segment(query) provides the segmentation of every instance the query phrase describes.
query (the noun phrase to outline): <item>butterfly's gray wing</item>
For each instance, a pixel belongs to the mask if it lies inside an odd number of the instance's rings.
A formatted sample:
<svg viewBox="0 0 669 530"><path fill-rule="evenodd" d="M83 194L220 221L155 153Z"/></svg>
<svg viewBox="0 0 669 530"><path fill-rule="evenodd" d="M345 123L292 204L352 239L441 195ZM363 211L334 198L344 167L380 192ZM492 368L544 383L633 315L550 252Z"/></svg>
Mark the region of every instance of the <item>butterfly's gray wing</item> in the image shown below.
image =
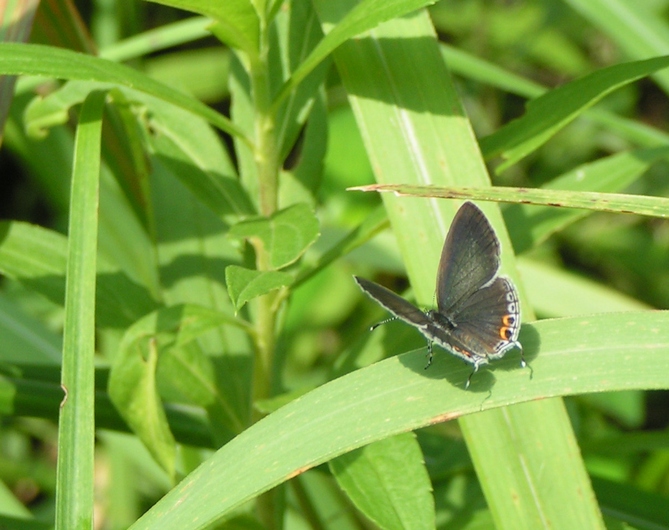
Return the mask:
<svg viewBox="0 0 669 530"><path fill-rule="evenodd" d="M415 306L393 292L378 284L360 277L354 276L355 280L363 291L396 317L414 326L418 327L422 331L430 322L425 313Z"/></svg>
<svg viewBox="0 0 669 530"><path fill-rule="evenodd" d="M494 279L500 267L500 243L488 220L479 208L471 202L466 202L458 211L451 226L442 250L437 277L437 304L439 312L451 318L460 312L462 305L477 291Z"/></svg>
<svg viewBox="0 0 669 530"><path fill-rule="evenodd" d="M476 364L485 364L489 360L503 356L509 349L521 346L517 341L520 328L520 306L517 292L511 281L504 277L498 277L489 285L480 289L465 300L457 313L453 317L452 325L446 338L447 344L459 355ZM483 358L476 362L476 357Z"/></svg>

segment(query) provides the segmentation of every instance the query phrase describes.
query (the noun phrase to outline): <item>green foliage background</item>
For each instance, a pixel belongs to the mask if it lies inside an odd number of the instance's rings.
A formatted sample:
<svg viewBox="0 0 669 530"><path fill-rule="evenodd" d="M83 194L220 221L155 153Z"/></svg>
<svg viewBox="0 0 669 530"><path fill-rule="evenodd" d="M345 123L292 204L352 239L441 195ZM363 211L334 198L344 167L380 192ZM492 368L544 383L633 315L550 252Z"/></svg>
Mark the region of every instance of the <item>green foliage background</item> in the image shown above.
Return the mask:
<svg viewBox="0 0 669 530"><path fill-rule="evenodd" d="M27 2L5 6L0 62L0 117L6 116L0 163L4 188L0 229L0 528L92 528L94 511L96 528L459 528L669 528L668 400L669 376L669 314L669 284L667 91L669 87L669 7L665 1L448 1L172 0L89 4L80 19L65 2L42 3L35 15ZM445 234L459 202L447 198L478 199L502 240L504 272L514 278L523 299L522 343L531 369L520 369L517 351L476 374L468 391L462 387L472 368L444 353L424 372L425 343L415 330L394 322L368 333L369 325L386 316L357 290L352 274L377 280L428 308L433 302L435 269ZM371 184L391 186L400 195L347 190Z"/></svg>

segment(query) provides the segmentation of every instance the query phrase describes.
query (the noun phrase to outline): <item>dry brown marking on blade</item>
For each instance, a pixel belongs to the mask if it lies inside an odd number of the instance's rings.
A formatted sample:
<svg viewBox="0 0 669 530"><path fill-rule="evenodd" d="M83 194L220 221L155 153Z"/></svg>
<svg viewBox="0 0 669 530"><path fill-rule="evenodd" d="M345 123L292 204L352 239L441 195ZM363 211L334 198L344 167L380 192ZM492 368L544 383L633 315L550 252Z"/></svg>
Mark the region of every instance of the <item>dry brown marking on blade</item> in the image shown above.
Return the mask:
<svg viewBox="0 0 669 530"><path fill-rule="evenodd" d="M312 468L314 466L310 465L309 466L305 466L297 469L289 474L286 478L286 480L289 480L296 477Z"/></svg>
<svg viewBox="0 0 669 530"><path fill-rule="evenodd" d="M461 413L456 413L450 412L446 413L433 417L428 423L429 425L433 425L441 423L455 419L461 416Z"/></svg>

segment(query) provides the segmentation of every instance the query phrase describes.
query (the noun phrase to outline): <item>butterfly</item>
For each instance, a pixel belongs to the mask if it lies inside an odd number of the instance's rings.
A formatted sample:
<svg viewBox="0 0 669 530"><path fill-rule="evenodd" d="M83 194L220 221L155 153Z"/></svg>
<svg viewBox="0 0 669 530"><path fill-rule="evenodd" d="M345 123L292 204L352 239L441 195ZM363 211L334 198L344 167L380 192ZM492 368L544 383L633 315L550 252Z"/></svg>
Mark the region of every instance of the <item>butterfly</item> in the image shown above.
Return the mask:
<svg viewBox="0 0 669 530"><path fill-rule="evenodd" d="M521 367L526 367L521 344L517 341L520 328L520 304L517 290L509 278L498 275L500 264L500 243L489 221L480 209L471 202L465 202L457 212L444 243L438 269L436 291L437 309L424 311L379 284L356 276L355 280L363 291L393 315L391 320L399 319L417 328L428 339L428 368L432 361L432 344L435 343L451 353L474 365L474 369L464 387L468 388L472 377L479 367L504 356L506 352L514 348L521 349Z"/></svg>

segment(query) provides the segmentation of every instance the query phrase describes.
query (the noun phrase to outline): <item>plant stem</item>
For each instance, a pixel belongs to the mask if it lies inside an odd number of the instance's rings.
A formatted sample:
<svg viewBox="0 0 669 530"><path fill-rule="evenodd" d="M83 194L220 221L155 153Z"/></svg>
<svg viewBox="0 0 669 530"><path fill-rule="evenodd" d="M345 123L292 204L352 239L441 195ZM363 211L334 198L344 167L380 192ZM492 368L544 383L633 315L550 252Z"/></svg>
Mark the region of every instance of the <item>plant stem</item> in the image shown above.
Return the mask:
<svg viewBox="0 0 669 530"><path fill-rule="evenodd" d="M251 61L250 67L251 87L255 110L255 139L254 158L258 182L260 212L264 216L268 217L274 214L278 207L278 191L279 157L276 138L275 115L272 109L269 67L269 48L268 27L266 18L260 15L260 45L257 59ZM256 326L256 337L252 395L253 403L271 396L272 386L272 378L276 343L277 291L273 291L257 299ZM283 528L283 488L276 488L258 497L256 506L259 519L268 530L275 530ZM258 271L266 271L271 269L270 255L260 240L252 241L256 254L256 266ZM253 423L260 420L263 415L254 410L252 414ZM265 13L265 9L258 9L258 14Z"/></svg>
<svg viewBox="0 0 669 530"><path fill-rule="evenodd" d="M262 215L268 217L275 213L278 207L278 182L279 164L275 133L275 117L271 109L271 96L268 58L269 54L268 28L261 19L259 54L250 64L251 72L252 94L255 110L255 139L254 158L257 172L260 210ZM264 399L271 395L271 378L275 344L276 310L275 303L276 293L273 292L258 298L256 325L256 356L254 364L253 393L253 400ZM251 241L255 249L257 270L266 271L271 269L270 257L260 239ZM254 413L254 422L262 416Z"/></svg>

